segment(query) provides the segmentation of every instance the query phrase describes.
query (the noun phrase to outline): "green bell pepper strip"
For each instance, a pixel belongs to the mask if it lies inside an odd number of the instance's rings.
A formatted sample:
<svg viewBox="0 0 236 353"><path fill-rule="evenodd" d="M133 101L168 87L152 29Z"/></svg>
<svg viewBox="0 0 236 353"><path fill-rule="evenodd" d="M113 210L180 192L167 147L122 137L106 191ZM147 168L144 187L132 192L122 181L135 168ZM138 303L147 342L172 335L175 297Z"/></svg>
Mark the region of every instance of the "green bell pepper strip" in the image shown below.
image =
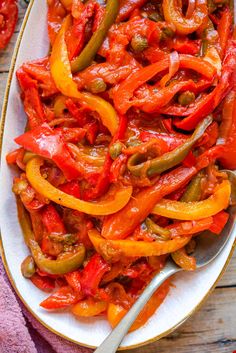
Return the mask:
<svg viewBox="0 0 236 353"><path fill-rule="evenodd" d="M43 253L40 247L36 241L33 232L31 228L31 222L28 214L24 208L20 200L17 200L18 215L23 232L25 241L27 245L30 249L35 262L39 269L50 274L57 275L62 275L75 270L79 268L83 261L85 257L85 248L82 244L78 247L78 251L69 255L67 257L55 260L48 259Z"/></svg>
<svg viewBox="0 0 236 353"><path fill-rule="evenodd" d="M65 258L55 260L51 260L45 257L40 247L36 241L32 239L31 239L29 244L31 252L36 264L40 270L54 275L61 275L77 270L82 263L85 257L85 249L83 245L82 245L78 247L78 251Z"/></svg>
<svg viewBox="0 0 236 353"><path fill-rule="evenodd" d="M189 152L192 147L203 134L208 126L212 123L212 117L208 116L198 125L194 132L192 136L188 139L181 145L175 149L151 160L148 160L142 163L139 163L140 159L142 159L142 154L138 153L130 157L127 164L128 168L133 175L137 176L141 176L147 174L149 177L154 175L159 174L177 165L182 162Z"/></svg>
<svg viewBox="0 0 236 353"><path fill-rule="evenodd" d="M109 29L115 21L119 11L119 0L108 0L107 2L105 16L97 30L94 33L91 38L78 57L74 59L71 63L71 68L73 73L77 72L84 69L90 65L93 59L97 53L103 42L106 36Z"/></svg>
<svg viewBox="0 0 236 353"><path fill-rule="evenodd" d="M162 227L161 227L154 222L149 218L146 218L145 222L147 227L150 232L160 236L163 240L169 240L171 237L171 232L169 230Z"/></svg>
<svg viewBox="0 0 236 353"><path fill-rule="evenodd" d="M191 181L188 186L181 199L182 202L189 202L196 201L200 201L201 195L201 182L203 177L203 173L201 172L199 172Z"/></svg>

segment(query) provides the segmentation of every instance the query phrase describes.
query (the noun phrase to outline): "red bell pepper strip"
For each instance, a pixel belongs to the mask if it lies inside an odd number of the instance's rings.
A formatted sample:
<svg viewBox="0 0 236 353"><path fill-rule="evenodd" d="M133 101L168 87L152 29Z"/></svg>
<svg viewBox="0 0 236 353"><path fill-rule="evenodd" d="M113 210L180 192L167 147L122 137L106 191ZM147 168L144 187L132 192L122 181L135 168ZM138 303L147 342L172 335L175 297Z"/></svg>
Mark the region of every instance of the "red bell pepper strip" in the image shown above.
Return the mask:
<svg viewBox="0 0 236 353"><path fill-rule="evenodd" d="M81 198L81 195L79 183L76 181L70 181L70 182L60 185L59 188L62 191L70 195L74 196L78 198Z"/></svg>
<svg viewBox="0 0 236 353"><path fill-rule="evenodd" d="M21 156L22 152L23 151L25 150L21 148L17 148L19 149L16 149L13 151L7 154L6 159L7 163L10 164L16 164L17 160L20 154Z"/></svg>
<svg viewBox="0 0 236 353"><path fill-rule="evenodd" d="M48 97L58 93L58 90L52 78L50 70L49 57L44 57L46 58L36 60L29 62L25 63L21 66L22 70L26 73L33 79L37 81L38 85L38 86L42 91L42 96L44 97Z"/></svg>
<svg viewBox="0 0 236 353"><path fill-rule="evenodd" d="M112 164L113 161L110 156L109 151L106 156L106 157L102 172L99 176L96 182L96 186L95 187L85 191L83 195L84 200L92 200L97 198L101 196L106 192L109 187L110 181L110 171ZM127 119L124 115L120 115L119 118L119 125L118 129L111 142L112 145L116 140L124 138L127 126Z"/></svg>
<svg viewBox="0 0 236 353"><path fill-rule="evenodd" d="M191 40L187 38L174 38L172 43L171 44L171 48L182 54L186 54L195 55L199 53L200 49L200 40Z"/></svg>
<svg viewBox="0 0 236 353"><path fill-rule="evenodd" d="M119 126L117 131L115 135L114 135L111 143L113 143L118 140L122 140L125 136L126 131L128 122L127 119L128 118L124 115L121 115L120 113L119 118Z"/></svg>
<svg viewBox="0 0 236 353"><path fill-rule="evenodd" d="M123 22L123 21L128 19L134 10L137 9L141 8L145 3L148 0L131 0L133 1L125 0L121 0L120 5L119 13L116 20L117 23Z"/></svg>
<svg viewBox="0 0 236 353"><path fill-rule="evenodd" d="M185 142L188 137L186 135L178 133L174 134L170 134L157 132L153 131L153 132L146 131L142 131L140 134L140 139L144 142L146 142L150 140L151 139L156 138L162 140L166 143L168 147L168 151L170 151L176 148Z"/></svg>
<svg viewBox="0 0 236 353"><path fill-rule="evenodd" d="M132 74L124 81L120 85L114 94L114 103L118 111L122 114L124 114L130 106L130 101L132 97L135 90L147 81L157 74L169 68L169 58L162 59L163 60L140 69L136 71ZM189 55L183 54L179 55L180 63L180 68L194 70L209 79L212 79L216 72L215 68L212 65L198 57L196 57Z"/></svg>
<svg viewBox="0 0 236 353"><path fill-rule="evenodd" d="M44 276L43 277L36 273L30 278L31 281L36 287L45 292L52 292L55 288L55 280L52 278Z"/></svg>
<svg viewBox="0 0 236 353"><path fill-rule="evenodd" d="M220 212L214 216L213 217L213 222L211 226L209 228L210 231L216 234L220 234L224 228L229 218L229 214L227 212L223 211Z"/></svg>
<svg viewBox="0 0 236 353"><path fill-rule="evenodd" d="M159 111L160 108L169 103L174 96L180 91L184 91L189 90L194 91L195 83L191 80L187 80L189 81L172 82L167 86L159 90L155 87L151 88L149 86L147 90L140 89L141 96L137 89L136 94L138 96L138 100L134 99L132 102L132 100L128 103L126 103L126 108L133 106L139 107L142 111L150 113L152 112Z"/></svg>
<svg viewBox="0 0 236 353"><path fill-rule="evenodd" d="M221 13L221 17L218 24L217 29L219 35L219 39L221 48L221 58L225 57L224 56L230 35L232 24L232 14L230 9L228 8L230 7L225 7L225 8Z"/></svg>
<svg viewBox="0 0 236 353"><path fill-rule="evenodd" d="M41 216L43 227L44 225L45 232L43 232L43 236L41 244L41 248L44 254L46 254L52 256L58 256L63 250L63 244L59 242L54 242L54 241L50 239L49 235L53 234L62 235L66 233L66 231L63 223L58 213L53 205L49 204L50 205L46 205L42 212Z"/></svg>
<svg viewBox="0 0 236 353"><path fill-rule="evenodd" d="M171 225L166 227L171 233L171 238L182 236L184 236L183 237L187 235L191 236L193 234L198 233L205 230L210 229L210 228L213 224L213 217L208 217L203 219L194 221L177 222Z"/></svg>
<svg viewBox="0 0 236 353"><path fill-rule="evenodd" d="M90 188L84 191L83 195L83 199L86 200L93 200L101 196L108 190L109 186L109 180L110 170L112 162L112 160L109 153L107 153L102 172L101 173L97 179L97 174L95 174L96 182L95 186L94 188ZM87 180L93 181L94 177L92 175L92 177Z"/></svg>
<svg viewBox="0 0 236 353"><path fill-rule="evenodd" d="M121 170L123 166L124 165L125 165L128 159L128 156L123 154L122 154L118 156L113 162L110 169L110 182L113 183L118 181L119 176L121 176L122 175Z"/></svg>
<svg viewBox="0 0 236 353"><path fill-rule="evenodd" d="M74 289L77 292L81 292L81 271L72 271L74 272L67 273L65 276L66 280L70 287Z"/></svg>
<svg viewBox="0 0 236 353"><path fill-rule="evenodd" d="M94 144L98 134L99 130L98 122L96 121L92 121L94 122L90 122L85 125L84 124L84 128L88 131L86 131L86 137L89 143L92 145Z"/></svg>
<svg viewBox="0 0 236 353"><path fill-rule="evenodd" d="M110 270L110 265L97 253L93 255L81 273L81 287L83 294L90 296L94 296L97 294L99 287L100 282L103 276L106 272Z"/></svg>
<svg viewBox="0 0 236 353"><path fill-rule="evenodd" d="M40 125L45 122L47 121L40 98L38 90L38 86L37 81L33 79L21 68L17 71L16 75L21 88L24 94L23 99L24 105L24 109L28 117L29 121L29 127L32 129Z"/></svg>
<svg viewBox="0 0 236 353"><path fill-rule="evenodd" d="M5 48L9 42L12 36L17 22L18 16L18 10L16 0L3 0L5 1L0 1L0 50Z"/></svg>
<svg viewBox="0 0 236 353"><path fill-rule="evenodd" d="M182 120L175 123L175 126L181 129L186 130L190 130L194 129L199 122L207 115L211 113L223 99L227 94L232 87L234 83L234 74L236 62L236 42L232 41L227 51L224 61L222 70L222 74L220 78L219 82L215 89L200 103L197 110L196 110L186 118Z"/></svg>
<svg viewBox="0 0 236 353"><path fill-rule="evenodd" d="M63 136L59 133L52 129L48 124L44 123L43 125L25 133L15 139L15 142L22 146L26 149L43 157L48 158L53 160L56 164L63 172L66 178L69 180L75 179L81 176L81 171L79 166L71 156L67 147L63 140Z"/></svg>
<svg viewBox="0 0 236 353"><path fill-rule="evenodd" d="M53 205L50 204L46 206L45 207L42 212L42 220L43 224L45 227L48 234L54 233L61 234L65 234L66 232L63 222L62 222L61 218Z"/></svg>
<svg viewBox="0 0 236 353"><path fill-rule="evenodd" d="M225 152L220 159L220 161L224 168L228 168L233 170L236 169L236 142L235 144L236 138L236 86L233 91L229 93L229 94L226 98L223 108L222 118L222 122L220 128L220 138L222 143L225 144Z"/></svg>
<svg viewBox="0 0 236 353"><path fill-rule="evenodd" d="M39 305L45 309L59 309L67 307L76 303L81 299L80 295L74 291L71 287L67 286L65 286L60 288L54 293L42 302Z"/></svg>
<svg viewBox="0 0 236 353"><path fill-rule="evenodd" d="M55 128L54 131L57 132L63 136L63 140L66 142L70 142L77 143L81 141L84 137L86 133L86 129L84 128L71 128L63 127L61 128Z"/></svg>
<svg viewBox="0 0 236 353"><path fill-rule="evenodd" d="M166 195L171 193L183 186L196 174L197 170L195 167L190 168L180 167L160 177L157 183L148 188L145 188L133 197L125 207L114 215L105 217L102 229L102 236L108 239L123 239L133 232L138 225L147 217L156 203Z"/></svg>
<svg viewBox="0 0 236 353"><path fill-rule="evenodd" d="M62 24L63 20L67 13L60 0L50 0L49 4L48 5L48 13L47 17L48 29L48 33L51 45L53 44L60 29Z"/></svg>
<svg viewBox="0 0 236 353"><path fill-rule="evenodd" d="M212 147L206 151L198 157L197 158L196 169L197 167L198 171L206 167L211 163L215 161L216 159L220 159L225 152L225 146L223 145L218 145Z"/></svg>
<svg viewBox="0 0 236 353"><path fill-rule="evenodd" d="M86 32L85 34L86 26L87 24L92 17L94 13L94 10L96 6L100 6L95 2L88 2L84 7L81 12L79 18L73 20L73 24L72 26L67 33L66 38L66 40L68 51L69 60L71 61L73 58L79 54L83 47L86 39Z"/></svg>

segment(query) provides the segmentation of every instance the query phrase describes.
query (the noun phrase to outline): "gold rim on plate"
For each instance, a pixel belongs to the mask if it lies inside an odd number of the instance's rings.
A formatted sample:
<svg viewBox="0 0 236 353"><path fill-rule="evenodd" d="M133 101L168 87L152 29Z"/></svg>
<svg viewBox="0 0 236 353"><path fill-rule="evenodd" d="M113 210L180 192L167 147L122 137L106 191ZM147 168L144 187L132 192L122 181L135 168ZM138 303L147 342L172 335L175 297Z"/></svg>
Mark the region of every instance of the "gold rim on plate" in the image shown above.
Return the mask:
<svg viewBox="0 0 236 353"><path fill-rule="evenodd" d="M2 151L2 144L4 129L6 115L9 95L10 87L14 72L16 60L26 25L35 0L31 0L25 15L19 34L15 47L11 62L7 83L4 98L2 111L0 125L0 155ZM214 283L208 291L200 302L177 324L172 327L161 334L145 341L141 343L128 346L121 347L117 350L135 349L154 342L168 335L178 328L181 325L201 307L205 302L214 289L216 285L223 275L226 269L233 254L234 250L236 246L236 239L235 239L230 252L228 256L224 266L221 271ZM33 316L39 322L46 328L53 333L71 342L84 347L94 349L98 347L94 346L88 345L72 339L66 336L55 330L44 322L38 316L30 307L21 295L14 280L9 268L8 265L3 246L2 238L0 232L0 254L2 258L3 264L10 282L12 286L16 292L18 296L27 309Z"/></svg>

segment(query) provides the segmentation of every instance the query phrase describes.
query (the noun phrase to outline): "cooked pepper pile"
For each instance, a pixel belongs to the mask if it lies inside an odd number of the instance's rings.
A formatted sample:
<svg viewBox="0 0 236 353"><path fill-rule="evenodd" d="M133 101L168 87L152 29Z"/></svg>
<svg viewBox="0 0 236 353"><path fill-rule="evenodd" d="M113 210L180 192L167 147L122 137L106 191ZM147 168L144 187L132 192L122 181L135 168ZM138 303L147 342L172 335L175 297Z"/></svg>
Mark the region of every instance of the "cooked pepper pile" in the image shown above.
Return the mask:
<svg viewBox="0 0 236 353"><path fill-rule="evenodd" d="M168 257L186 270L195 270L196 262L193 254L199 232L207 230L219 236L229 217L227 210L230 203L231 185L223 168L236 169L236 83L235 78L236 52L230 4L226 1L124 0L109 0L105 3L94 0L83 2L76 0L49 0L48 5L48 33L52 48L48 57L25 63L16 71L27 120L25 133L15 139L18 148L7 155L7 163L18 166L20 172L13 182L13 191L17 196L19 218L30 254L22 263L22 275L44 292L53 292L39 305L47 310L68 309L79 318L106 314L112 328L120 321L154 275L163 268ZM131 330L135 330L144 324L166 297L170 284L168 280L156 292L138 317Z"/></svg>

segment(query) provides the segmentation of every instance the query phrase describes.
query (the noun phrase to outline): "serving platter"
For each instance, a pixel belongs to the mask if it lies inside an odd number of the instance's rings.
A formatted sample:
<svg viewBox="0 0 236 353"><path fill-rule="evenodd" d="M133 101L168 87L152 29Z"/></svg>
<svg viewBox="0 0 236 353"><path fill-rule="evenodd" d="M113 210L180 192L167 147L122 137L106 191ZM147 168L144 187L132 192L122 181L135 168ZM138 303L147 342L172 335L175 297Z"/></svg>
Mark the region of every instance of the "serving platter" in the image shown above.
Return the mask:
<svg viewBox="0 0 236 353"><path fill-rule="evenodd" d="M6 154L15 148L14 137L19 135L25 130L26 118L20 98L15 72L23 62L43 57L47 55L49 48L46 19L47 7L46 0L31 0L20 34L13 57L2 113L1 132L2 152L0 182L1 197L0 210L1 238L1 251L7 273L18 295L30 311L42 324L55 333L67 339L84 346L93 347L98 346L110 332L110 326L103 317L77 320L71 313L63 312L47 312L39 307L39 303L47 296L22 277L20 269L21 262L28 254L28 250L24 242L22 232L18 222L16 204L14 195L11 191L13 177L18 173L7 166L5 159ZM233 232L229 242L219 257L211 264L205 268L192 273L180 273L173 279L170 293L163 304L145 326L127 335L121 345L121 349L134 348L158 339L168 334L176 328L194 312L195 312L210 293L223 273L233 252L235 241L236 230L232 219L228 226Z"/></svg>

